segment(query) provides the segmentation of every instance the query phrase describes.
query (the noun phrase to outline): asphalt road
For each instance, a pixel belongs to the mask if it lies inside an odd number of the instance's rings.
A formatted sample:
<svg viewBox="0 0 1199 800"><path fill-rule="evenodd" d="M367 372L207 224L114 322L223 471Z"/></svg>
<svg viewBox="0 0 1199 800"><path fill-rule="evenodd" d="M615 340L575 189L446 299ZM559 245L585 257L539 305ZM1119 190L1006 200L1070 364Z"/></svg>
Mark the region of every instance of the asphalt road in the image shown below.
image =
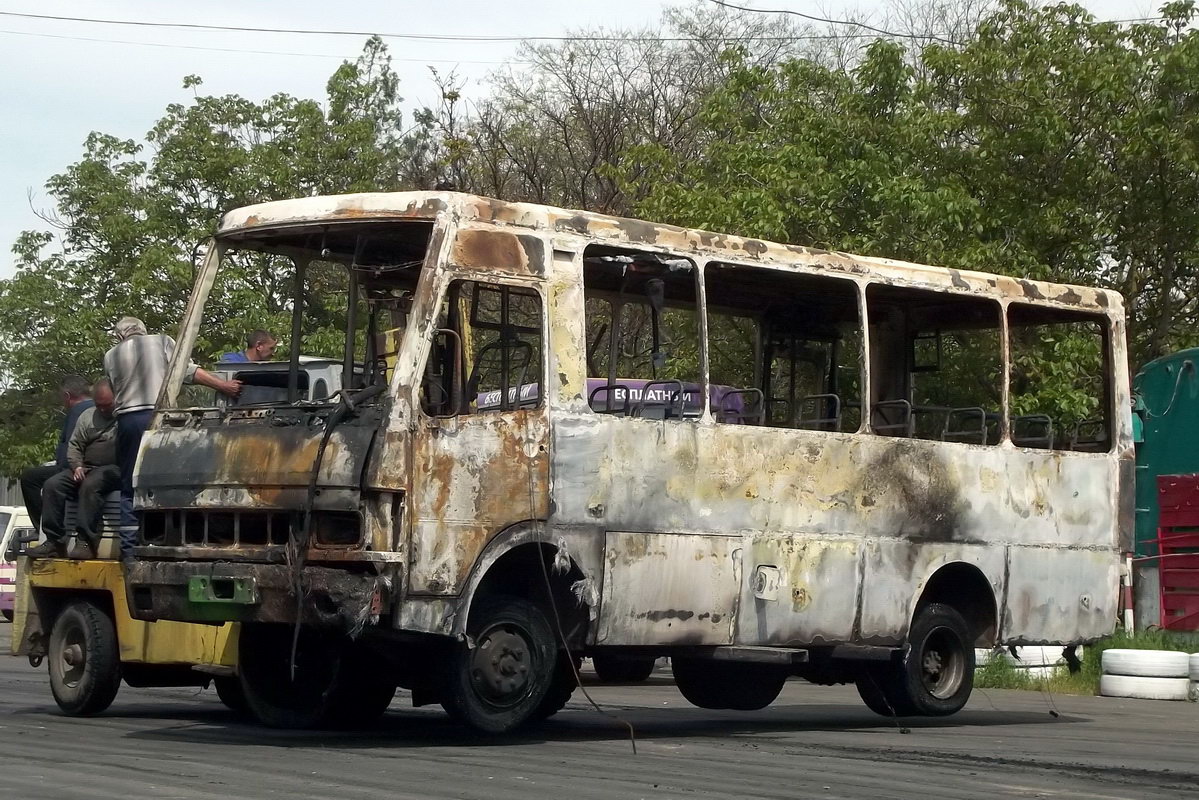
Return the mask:
<svg viewBox="0 0 1199 800"><path fill-rule="evenodd" d="M662 672L640 685L587 687L610 717L593 711L579 691L566 710L534 733L498 741L482 740L451 724L439 710L411 709L403 692L374 730L350 733L273 731L239 721L218 702L213 691L123 688L110 711L93 719L62 717L50 696L45 667L34 669L24 659L0 658L0 797L16 800L134 800L140 798L324 798L351 799L514 798L870 798L1118 798L1199 797L1199 704L1067 697L1051 698L1061 716L1051 716L1048 698L1036 693L1001 691L977 692L966 710L951 719L908 721L909 733L864 709L852 687L819 687L792 681L774 706L755 713L714 712L689 707ZM631 723L637 736L636 755L618 718ZM8 653L8 626L0 626L0 652Z"/></svg>

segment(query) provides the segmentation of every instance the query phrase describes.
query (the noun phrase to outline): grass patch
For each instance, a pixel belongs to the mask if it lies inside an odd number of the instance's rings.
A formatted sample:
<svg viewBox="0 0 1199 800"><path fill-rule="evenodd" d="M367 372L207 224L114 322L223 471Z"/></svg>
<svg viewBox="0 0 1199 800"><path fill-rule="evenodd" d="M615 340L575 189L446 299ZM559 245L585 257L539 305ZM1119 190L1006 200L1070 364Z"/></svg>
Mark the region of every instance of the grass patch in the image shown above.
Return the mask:
<svg viewBox="0 0 1199 800"><path fill-rule="evenodd" d="M1113 635L1081 648L1081 670L1071 674L1066 666L1055 667L1047 676L1031 676L1026 669L1017 667L1007 658L995 657L989 663L979 666L975 672L975 687L984 688L1040 690L1044 689L1063 694L1092 695L1097 694L1101 673L1102 651L1115 648L1126 649L1173 650L1191 653L1199 651L1199 634L1177 633L1155 630L1131 634L1118 630Z"/></svg>

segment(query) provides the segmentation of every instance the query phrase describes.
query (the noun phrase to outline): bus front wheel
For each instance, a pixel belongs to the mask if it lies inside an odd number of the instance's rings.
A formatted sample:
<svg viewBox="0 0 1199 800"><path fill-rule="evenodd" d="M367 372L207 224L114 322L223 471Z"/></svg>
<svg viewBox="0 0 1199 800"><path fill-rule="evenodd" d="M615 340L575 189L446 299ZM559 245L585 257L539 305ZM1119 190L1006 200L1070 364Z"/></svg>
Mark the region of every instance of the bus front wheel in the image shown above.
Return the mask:
<svg viewBox="0 0 1199 800"><path fill-rule="evenodd" d="M121 669L117 637L112 618L104 611L89 601L77 601L66 606L57 617L51 631L47 657L51 688L55 701L63 712L72 716L84 716L100 713L109 707L118 692L121 679Z"/></svg>
<svg viewBox="0 0 1199 800"><path fill-rule="evenodd" d="M448 713L483 733L494 734L504 733L546 716L555 702L547 697L561 679L558 650L551 626L538 606L520 597L498 595L480 599L476 608L472 608L468 625L468 642L456 649L453 655L445 707Z"/></svg>

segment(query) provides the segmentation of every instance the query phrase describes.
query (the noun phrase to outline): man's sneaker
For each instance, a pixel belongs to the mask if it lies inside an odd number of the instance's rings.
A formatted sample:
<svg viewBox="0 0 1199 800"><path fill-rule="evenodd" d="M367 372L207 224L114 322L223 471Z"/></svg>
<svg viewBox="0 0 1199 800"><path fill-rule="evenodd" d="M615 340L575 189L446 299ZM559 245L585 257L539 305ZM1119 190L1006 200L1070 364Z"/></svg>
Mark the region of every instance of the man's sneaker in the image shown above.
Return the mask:
<svg viewBox="0 0 1199 800"><path fill-rule="evenodd" d="M62 556L66 554L65 542L47 541L35 547L25 550L25 555L34 558L42 558L47 557Z"/></svg>
<svg viewBox="0 0 1199 800"><path fill-rule="evenodd" d="M75 546L69 551L68 557L72 559L85 560L95 559L97 555L93 547L84 542L77 542Z"/></svg>

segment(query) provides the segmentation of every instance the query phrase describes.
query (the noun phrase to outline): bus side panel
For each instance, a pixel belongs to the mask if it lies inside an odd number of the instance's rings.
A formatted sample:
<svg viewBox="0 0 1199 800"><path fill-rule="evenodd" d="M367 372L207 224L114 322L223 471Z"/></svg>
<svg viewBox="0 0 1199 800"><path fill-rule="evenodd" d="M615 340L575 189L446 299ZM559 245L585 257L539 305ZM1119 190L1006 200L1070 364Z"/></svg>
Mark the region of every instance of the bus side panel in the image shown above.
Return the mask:
<svg viewBox="0 0 1199 800"><path fill-rule="evenodd" d="M607 532L605 546L606 562L596 643L602 645L724 645L732 643L741 581L742 538L728 536Z"/></svg>
<svg viewBox="0 0 1199 800"><path fill-rule="evenodd" d="M736 636L736 644L793 646L851 641L858 603L861 541L855 537L819 538L807 535L776 536L759 534L749 537Z"/></svg>
<svg viewBox="0 0 1199 800"><path fill-rule="evenodd" d="M930 578L943 566L955 563L964 563L976 566L990 585L997 605L1003 598L1004 550L1002 546L924 542L905 540L872 540L865 546L860 641L883 644L900 642L905 638L915 605ZM1040 588L1045 591L1048 583Z"/></svg>
<svg viewBox="0 0 1199 800"><path fill-rule="evenodd" d="M1068 550L1032 547L1012 547L1009 551L1009 584L1000 641L1010 644L1063 644L1091 640L1110 634L1115 624L1119 591L1119 564L1110 551L1075 549Z"/></svg>

